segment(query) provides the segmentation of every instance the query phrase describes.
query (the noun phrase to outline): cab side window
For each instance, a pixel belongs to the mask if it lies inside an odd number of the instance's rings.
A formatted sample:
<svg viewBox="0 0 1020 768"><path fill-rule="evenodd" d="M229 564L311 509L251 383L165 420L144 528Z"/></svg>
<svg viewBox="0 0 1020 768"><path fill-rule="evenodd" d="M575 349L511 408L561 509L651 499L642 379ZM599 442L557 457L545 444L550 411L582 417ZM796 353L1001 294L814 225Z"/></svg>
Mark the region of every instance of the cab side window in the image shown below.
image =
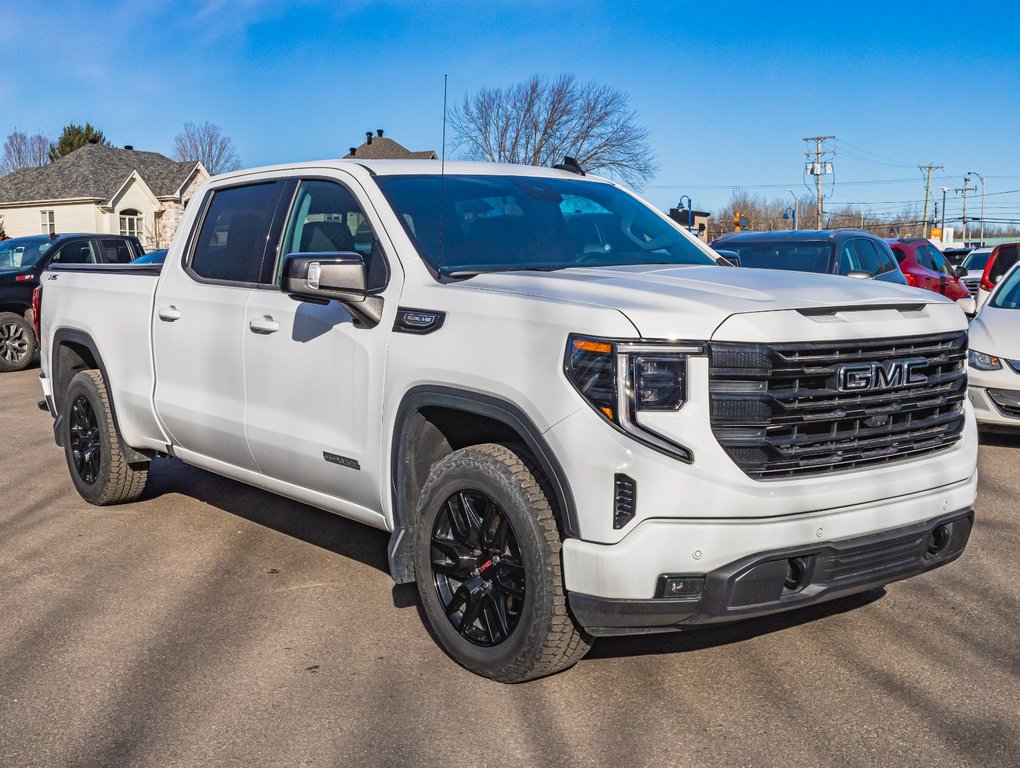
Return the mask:
<svg viewBox="0 0 1020 768"><path fill-rule="evenodd" d="M96 255L92 245L90 241L85 240L83 241L73 241L68 243L61 247L59 251L53 258L53 263L66 264L93 264L97 262Z"/></svg>
<svg viewBox="0 0 1020 768"><path fill-rule="evenodd" d="M388 277L387 265L372 227L351 192L337 182L309 180L301 182L295 197L280 251L281 257L276 267L275 282L280 283L283 265L283 255L293 253L356 252L363 256L366 266L367 286L370 290L384 287Z"/></svg>
<svg viewBox="0 0 1020 768"><path fill-rule="evenodd" d="M191 270L201 278L242 283L259 283L262 279L267 251L275 254L275 242L270 242L273 221L284 185L280 181L219 189L214 191L195 245L190 264Z"/></svg>

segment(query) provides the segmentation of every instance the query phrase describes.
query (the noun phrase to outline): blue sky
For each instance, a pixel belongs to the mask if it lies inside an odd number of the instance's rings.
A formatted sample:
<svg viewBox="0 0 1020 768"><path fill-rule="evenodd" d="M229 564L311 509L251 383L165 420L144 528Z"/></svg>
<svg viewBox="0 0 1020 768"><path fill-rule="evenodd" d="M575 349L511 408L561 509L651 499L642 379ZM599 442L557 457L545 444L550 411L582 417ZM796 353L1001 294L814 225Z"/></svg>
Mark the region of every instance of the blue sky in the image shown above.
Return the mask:
<svg viewBox="0 0 1020 768"><path fill-rule="evenodd" d="M55 136L67 121L91 121L116 144L168 153L184 121L213 121L233 138L245 166L340 156L376 127L412 149L441 149L443 75L448 73L451 103L484 86L505 86L534 74L574 73L579 79L601 81L629 94L662 167L642 193L662 209L689 193L697 208L714 209L726 203L734 187L775 196L807 191L802 185L804 136L827 134L839 137L832 202L870 202L877 212L924 198L921 162L945 165L932 186L960 187L964 171L985 173L989 194L1020 188L1017 30L1020 4L919 2L791 3L515 2L283 2L243 0L18 3L0 0L0 45L6 54L0 77L0 134L15 128ZM1020 194L988 196L989 216L1020 218ZM949 214L959 214L959 199L950 194Z"/></svg>

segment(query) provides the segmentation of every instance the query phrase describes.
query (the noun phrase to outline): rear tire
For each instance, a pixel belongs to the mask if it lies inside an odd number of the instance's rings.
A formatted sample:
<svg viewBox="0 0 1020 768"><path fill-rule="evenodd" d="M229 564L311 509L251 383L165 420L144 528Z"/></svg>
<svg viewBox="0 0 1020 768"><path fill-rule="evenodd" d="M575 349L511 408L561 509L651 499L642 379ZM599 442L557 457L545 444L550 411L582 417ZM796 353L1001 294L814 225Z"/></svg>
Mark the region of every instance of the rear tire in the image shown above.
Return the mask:
<svg viewBox="0 0 1020 768"><path fill-rule="evenodd" d="M31 364L34 358L37 346L37 342L32 324L22 315L12 312L1 312L0 317L0 372L11 372L23 370Z"/></svg>
<svg viewBox="0 0 1020 768"><path fill-rule="evenodd" d="M113 417L108 392L101 374L98 370L84 370L72 377L63 401L65 411L62 427L65 456L72 481L80 495L92 505L107 505L132 502L138 499L144 490L148 473L148 463L131 465L124 456Z"/></svg>
<svg viewBox="0 0 1020 768"><path fill-rule="evenodd" d="M561 543L548 485L530 458L503 445L483 444L455 451L435 465L423 489L417 511L414 545L415 570L422 606L435 638L453 659L472 672L502 682L522 682L565 670L581 659L590 648L590 638L574 622L568 611L561 569Z"/></svg>

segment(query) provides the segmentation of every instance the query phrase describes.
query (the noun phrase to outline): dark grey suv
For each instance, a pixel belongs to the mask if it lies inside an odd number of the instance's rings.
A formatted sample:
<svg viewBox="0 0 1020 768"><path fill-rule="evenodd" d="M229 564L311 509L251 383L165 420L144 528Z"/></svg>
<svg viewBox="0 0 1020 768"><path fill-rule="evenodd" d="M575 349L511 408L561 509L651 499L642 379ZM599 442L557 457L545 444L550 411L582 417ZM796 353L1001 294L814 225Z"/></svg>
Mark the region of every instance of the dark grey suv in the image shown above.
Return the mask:
<svg viewBox="0 0 1020 768"><path fill-rule="evenodd" d="M906 285L906 281L888 244L880 238L864 230L846 229L829 230L783 230L763 232L744 232L725 234L711 243L711 248L731 251L737 255L741 267L772 269L836 274L860 278L871 278Z"/></svg>

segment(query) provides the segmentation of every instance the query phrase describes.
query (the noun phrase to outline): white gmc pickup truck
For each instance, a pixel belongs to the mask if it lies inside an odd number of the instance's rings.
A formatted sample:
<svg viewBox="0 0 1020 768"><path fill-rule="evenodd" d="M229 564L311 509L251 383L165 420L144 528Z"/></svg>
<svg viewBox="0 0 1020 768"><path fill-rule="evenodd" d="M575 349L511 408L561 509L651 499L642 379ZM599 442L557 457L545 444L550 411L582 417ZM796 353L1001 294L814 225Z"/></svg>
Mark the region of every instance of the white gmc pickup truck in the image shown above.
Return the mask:
<svg viewBox="0 0 1020 768"><path fill-rule="evenodd" d="M437 641L465 668L500 681L526 680L565 669L585 655L593 636L675 630L787 610L874 588L939 567L961 555L971 530L976 487L977 430L966 397L967 320L955 303L912 288L833 276L733 268L661 214L614 183L566 170L459 163L347 160L275 167L214 177L196 194L164 265L53 266L41 280L42 387L75 487L92 504L124 503L140 497L152 458L164 455L390 531L389 562L397 582L414 582Z"/></svg>

